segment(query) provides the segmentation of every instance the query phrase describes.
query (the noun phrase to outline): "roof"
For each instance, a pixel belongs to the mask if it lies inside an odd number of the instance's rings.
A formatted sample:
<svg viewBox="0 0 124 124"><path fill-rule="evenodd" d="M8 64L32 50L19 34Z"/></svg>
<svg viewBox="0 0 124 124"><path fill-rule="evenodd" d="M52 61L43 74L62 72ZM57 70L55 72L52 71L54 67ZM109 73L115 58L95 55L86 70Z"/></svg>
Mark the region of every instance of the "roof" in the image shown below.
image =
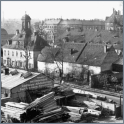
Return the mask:
<svg viewBox="0 0 124 124"><path fill-rule="evenodd" d="M37 61L45 62L52 63L53 63L55 59L54 58L54 57L59 50L59 48L56 48L46 47L42 49L41 54L38 55Z"/></svg>
<svg viewBox="0 0 124 124"><path fill-rule="evenodd" d="M1 35L8 35L7 31L5 29L1 28Z"/></svg>
<svg viewBox="0 0 124 124"><path fill-rule="evenodd" d="M116 12L115 10L111 16L106 18L106 23L111 23L118 22L118 24L123 25L123 15L116 14L118 13Z"/></svg>
<svg viewBox="0 0 124 124"><path fill-rule="evenodd" d="M31 79L32 79L37 76L41 74L40 73L36 73L32 72L32 76L29 77L25 79L22 77L20 77L22 73L26 73L26 71L22 70L18 70L19 73L16 75L12 76L11 74L7 75L6 75L3 73L1 73L1 77L2 87L8 89L13 89L13 88L22 84ZM13 71L15 69L11 69L10 67L9 71Z"/></svg>
<svg viewBox="0 0 124 124"><path fill-rule="evenodd" d="M77 61L77 63L85 65L96 66L101 66L103 69L103 67L106 68L109 66L119 58L113 47L113 45L107 53L104 53L104 45L96 44L88 44L82 53Z"/></svg>
<svg viewBox="0 0 124 124"><path fill-rule="evenodd" d="M118 60L113 63L114 64L123 65L123 58L119 58Z"/></svg>
<svg viewBox="0 0 124 124"><path fill-rule="evenodd" d="M105 21L95 20L83 20L82 23L85 27L85 25L89 26L87 25L92 26L92 25L95 26L93 25L98 26L105 26Z"/></svg>
<svg viewBox="0 0 124 124"><path fill-rule="evenodd" d="M87 45L84 50L79 57L79 59L77 61L78 64L89 65L93 66L97 66L101 65L106 55L106 53L104 53L104 45L98 44L93 44L91 43Z"/></svg>
<svg viewBox="0 0 124 124"><path fill-rule="evenodd" d="M69 20L68 19L66 20L62 20L60 23L60 25L82 25L82 21L80 20L73 19Z"/></svg>
<svg viewBox="0 0 124 124"><path fill-rule="evenodd" d="M105 70L103 71L111 69L111 65L116 61L120 58L119 57L115 51L114 47L112 45L111 47L107 53L102 63L101 68L102 66L102 71Z"/></svg>
<svg viewBox="0 0 124 124"><path fill-rule="evenodd" d="M48 25L54 25L55 24L56 25L60 23L61 19L46 19L44 22L44 26L45 24Z"/></svg>
<svg viewBox="0 0 124 124"><path fill-rule="evenodd" d="M74 63L83 46L84 46L84 44L76 43L77 44L71 43L66 43L62 46L64 47L56 48L52 48L48 47L50 48L45 47L41 52L42 53L38 55L38 61L45 62L54 62L56 59L56 61L60 61L64 60L62 61L67 62ZM62 57L63 55L63 59Z"/></svg>
<svg viewBox="0 0 124 124"><path fill-rule="evenodd" d="M4 45L3 48L14 49L24 50L24 42L25 36L21 34L17 34L19 35L15 35L12 39L12 44L11 45L7 44ZM30 50L34 50L38 51L42 49L43 47L48 46L48 44L46 40L45 40L40 36L36 36L32 35L31 38L31 43ZM21 45L17 45L19 40L20 44Z"/></svg>
<svg viewBox="0 0 124 124"><path fill-rule="evenodd" d="M26 14L22 17L22 20L31 20L30 16Z"/></svg>

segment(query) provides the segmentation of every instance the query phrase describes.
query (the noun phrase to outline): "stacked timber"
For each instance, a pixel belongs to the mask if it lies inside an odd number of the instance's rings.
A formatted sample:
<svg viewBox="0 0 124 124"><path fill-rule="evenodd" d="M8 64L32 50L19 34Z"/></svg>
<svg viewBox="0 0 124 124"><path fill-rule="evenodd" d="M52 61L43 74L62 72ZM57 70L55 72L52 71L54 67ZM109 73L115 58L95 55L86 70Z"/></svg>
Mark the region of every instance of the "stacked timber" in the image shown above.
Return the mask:
<svg viewBox="0 0 124 124"><path fill-rule="evenodd" d="M54 99L54 92L51 92L41 97L36 99L36 100L29 104L30 105L26 107L26 109L37 108L35 107L39 108L43 108L42 109L44 112L49 111L55 108L57 108L57 105L55 100Z"/></svg>
<svg viewBox="0 0 124 124"><path fill-rule="evenodd" d="M58 108L55 109L51 111L47 112L43 113L45 114L40 114L31 120L31 122L36 123L47 123L57 120L55 119L60 119L61 118L63 113L62 109L58 107Z"/></svg>
<svg viewBox="0 0 124 124"><path fill-rule="evenodd" d="M5 107L1 106L1 111L3 111L6 118L7 118L8 115L13 118L15 118L19 120L20 120L20 115L25 112L25 108L29 105L26 103L21 103L23 102L19 103L11 102L7 102L6 104L5 102Z"/></svg>

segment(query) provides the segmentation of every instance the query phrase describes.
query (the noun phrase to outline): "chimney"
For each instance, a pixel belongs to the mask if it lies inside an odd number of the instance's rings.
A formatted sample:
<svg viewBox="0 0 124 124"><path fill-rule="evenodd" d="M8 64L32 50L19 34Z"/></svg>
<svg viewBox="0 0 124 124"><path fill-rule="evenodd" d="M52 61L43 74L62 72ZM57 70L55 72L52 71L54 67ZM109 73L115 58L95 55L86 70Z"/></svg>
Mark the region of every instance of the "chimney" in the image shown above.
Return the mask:
<svg viewBox="0 0 124 124"><path fill-rule="evenodd" d="M113 7L113 12L114 14L115 10Z"/></svg>
<svg viewBox="0 0 124 124"><path fill-rule="evenodd" d="M19 30L16 30L16 35L18 35L19 34Z"/></svg>
<svg viewBox="0 0 124 124"><path fill-rule="evenodd" d="M121 15L121 11L119 9L118 11L118 15Z"/></svg>
<svg viewBox="0 0 124 124"><path fill-rule="evenodd" d="M9 75L9 68L5 68L5 75Z"/></svg>
<svg viewBox="0 0 124 124"><path fill-rule="evenodd" d="M107 51L107 44L105 44L104 47L104 53L108 52Z"/></svg>

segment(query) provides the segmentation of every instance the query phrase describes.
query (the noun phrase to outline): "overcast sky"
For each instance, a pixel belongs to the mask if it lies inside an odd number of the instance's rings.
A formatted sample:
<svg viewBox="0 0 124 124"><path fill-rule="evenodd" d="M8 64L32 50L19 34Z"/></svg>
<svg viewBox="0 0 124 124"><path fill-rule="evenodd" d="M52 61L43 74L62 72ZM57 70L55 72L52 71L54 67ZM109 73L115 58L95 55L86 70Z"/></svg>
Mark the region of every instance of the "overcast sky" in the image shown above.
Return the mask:
<svg viewBox="0 0 124 124"><path fill-rule="evenodd" d="M121 2L119 1L80 1L1 1L1 20L3 17L3 12L4 14L4 18L7 19L21 19L21 18L25 13L29 14L32 19L38 19L42 20L46 18L59 18L68 19L72 18L83 19L96 19L94 18L101 19L105 19L106 16L110 16L112 13L114 8L117 10L122 10Z"/></svg>

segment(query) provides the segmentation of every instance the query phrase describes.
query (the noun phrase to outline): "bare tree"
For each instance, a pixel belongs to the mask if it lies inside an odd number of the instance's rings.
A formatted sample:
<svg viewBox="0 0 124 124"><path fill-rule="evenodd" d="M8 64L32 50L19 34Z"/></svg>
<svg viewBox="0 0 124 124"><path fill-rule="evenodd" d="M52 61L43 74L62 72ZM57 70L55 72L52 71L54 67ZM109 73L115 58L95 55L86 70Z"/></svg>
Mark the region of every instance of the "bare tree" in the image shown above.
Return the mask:
<svg viewBox="0 0 124 124"><path fill-rule="evenodd" d="M31 58L31 52L30 54L31 46L31 36L30 35L26 37L25 38L24 43L24 47L25 55L23 55L25 58L25 63L26 61L25 66L25 68L28 72L29 68L29 61Z"/></svg>

